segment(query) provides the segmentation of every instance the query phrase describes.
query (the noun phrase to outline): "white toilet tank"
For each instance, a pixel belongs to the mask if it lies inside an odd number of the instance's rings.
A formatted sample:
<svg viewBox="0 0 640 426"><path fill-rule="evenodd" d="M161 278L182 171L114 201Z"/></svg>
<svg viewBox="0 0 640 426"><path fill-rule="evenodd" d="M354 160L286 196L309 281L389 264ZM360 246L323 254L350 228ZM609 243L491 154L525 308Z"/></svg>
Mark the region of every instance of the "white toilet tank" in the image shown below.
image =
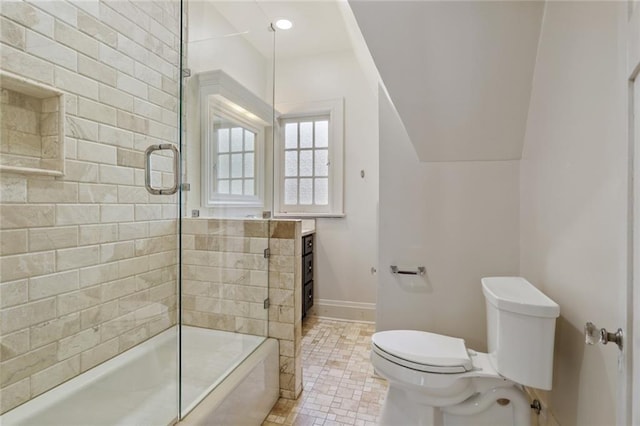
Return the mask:
<svg viewBox="0 0 640 426"><path fill-rule="evenodd" d="M559 306L525 279L520 277L488 277L481 280L486 303L488 344L489 359L498 373L519 384L541 389L550 390L552 385L554 339L556 319L559 315Z"/></svg>

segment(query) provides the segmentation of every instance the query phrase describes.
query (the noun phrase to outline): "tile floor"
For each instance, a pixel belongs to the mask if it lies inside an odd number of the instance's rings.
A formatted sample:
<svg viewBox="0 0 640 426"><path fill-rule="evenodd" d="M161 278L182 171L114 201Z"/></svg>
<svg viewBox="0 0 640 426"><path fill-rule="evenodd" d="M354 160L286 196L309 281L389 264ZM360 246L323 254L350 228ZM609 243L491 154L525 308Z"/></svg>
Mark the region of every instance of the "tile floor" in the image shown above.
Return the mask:
<svg viewBox="0 0 640 426"><path fill-rule="evenodd" d="M387 386L384 380L373 376L373 370L369 358L371 336L374 331L374 325L367 323L339 321L313 317L309 317L303 324L303 343L302 347L303 369L303 390L297 401L280 398L265 421L262 426L287 425L343 425L372 426L376 425Z"/></svg>

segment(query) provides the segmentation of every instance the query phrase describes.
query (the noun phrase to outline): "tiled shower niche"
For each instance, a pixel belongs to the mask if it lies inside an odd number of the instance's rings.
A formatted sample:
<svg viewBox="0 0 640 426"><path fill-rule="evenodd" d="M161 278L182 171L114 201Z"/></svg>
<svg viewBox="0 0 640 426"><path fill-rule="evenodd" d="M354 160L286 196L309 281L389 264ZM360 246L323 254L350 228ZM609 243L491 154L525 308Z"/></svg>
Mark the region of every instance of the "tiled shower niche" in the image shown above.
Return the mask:
<svg viewBox="0 0 640 426"><path fill-rule="evenodd" d="M64 102L62 93L50 87L21 78L5 72L0 72L0 79L0 155L0 170L21 173L60 176L64 174Z"/></svg>

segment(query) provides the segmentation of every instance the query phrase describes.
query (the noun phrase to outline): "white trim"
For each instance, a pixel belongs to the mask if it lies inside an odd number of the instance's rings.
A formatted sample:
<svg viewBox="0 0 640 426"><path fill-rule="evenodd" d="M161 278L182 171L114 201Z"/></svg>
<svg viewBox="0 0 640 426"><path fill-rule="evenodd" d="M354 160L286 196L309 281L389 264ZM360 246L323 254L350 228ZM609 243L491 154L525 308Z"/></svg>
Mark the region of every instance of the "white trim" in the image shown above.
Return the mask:
<svg viewBox="0 0 640 426"><path fill-rule="evenodd" d="M632 242L629 246L629 279L623 295L623 307L626 311L626 323L625 344L620 360L621 369L619 377L622 382L619 387L619 391L623 396L618 400L624 405L619 408L619 414L618 419L627 424L640 425L640 408L634 403L640 395L640 331L638 323L640 317L640 195L639 175L640 171L640 129L638 128L640 104L638 97L640 93L640 79L637 71L630 76L629 87L629 112L630 172L630 188L629 195L630 205L629 232Z"/></svg>
<svg viewBox="0 0 640 426"><path fill-rule="evenodd" d="M376 303L369 303L323 299L316 299L311 310L311 315L322 317L352 321L369 322L374 323L376 314Z"/></svg>
<svg viewBox="0 0 640 426"><path fill-rule="evenodd" d="M344 98L301 103L279 104L277 109L282 112L278 121L278 135L275 139L274 172L274 215L288 217L304 216L309 217L337 217L344 216ZM329 161L331 165L329 172L329 204L326 208L322 206L295 207L296 211L285 211L282 187L284 180L284 137L281 122L292 118L315 117L321 115L329 115Z"/></svg>
<svg viewBox="0 0 640 426"><path fill-rule="evenodd" d="M624 334L624 348L619 357L617 407L617 423L640 425L640 408L637 403L640 393L640 249L640 161L640 98L640 33L640 5L630 0L628 8L626 61L628 82L628 102L627 119L629 144L628 235L630 242L628 246L628 279L626 285L621 288L622 310L625 322L623 326Z"/></svg>
<svg viewBox="0 0 640 426"><path fill-rule="evenodd" d="M294 218L342 218L346 217L346 214L342 213L343 214L323 213L283 213L281 212L273 215L274 218L289 218L287 219Z"/></svg>
<svg viewBox="0 0 640 426"><path fill-rule="evenodd" d="M264 158L265 132L263 127L233 113L229 106L221 103L216 99L209 98L208 113L207 117L203 116L202 121L207 120L206 131L201 142L202 160L202 196L201 202L203 207L225 207L230 206L253 207L262 207L264 203ZM255 195L245 195L217 194L217 180L210 165L217 161L218 153L215 138L215 125L207 118L215 115L223 119L255 134L254 147L254 189ZM230 146L229 156L232 153Z"/></svg>
<svg viewBox="0 0 640 426"><path fill-rule="evenodd" d="M265 128L271 126L274 112L273 108L236 81L220 70L216 70L197 74L200 98L201 130L201 208L263 208L265 204L266 173L265 168L266 134ZM217 151L212 147L211 138L213 126L209 119L212 113L237 124L256 133L254 165L255 196L217 195L213 186L213 177L210 165Z"/></svg>
<svg viewBox="0 0 640 426"><path fill-rule="evenodd" d="M200 99L202 101L203 95L217 94L235 104L250 112L263 121L266 126L272 123L274 111L272 107L224 72L219 70L200 73L197 75L199 87Z"/></svg>
<svg viewBox="0 0 640 426"><path fill-rule="evenodd" d="M314 317L316 318L328 320L337 322L354 323L363 323L375 325L375 321L353 320L333 317L329 317L315 314L311 311L310 311L309 315ZM382 378L381 376L377 376L374 371L374 376L378 378Z"/></svg>
<svg viewBox="0 0 640 426"><path fill-rule="evenodd" d="M248 207L262 207L264 203L264 156L265 134L264 127L255 126L257 124L236 115L225 106L213 101L210 110L210 115L215 115L237 126L255 134L254 145L254 177L249 179L254 180L254 195L217 194L217 187L218 179L212 172L211 167L207 167L205 171L207 182L203 181L202 186L205 190L202 202L205 207L235 206ZM218 147L214 136L216 131L214 122L207 127L209 132L205 139L203 148L205 158L209 165L218 162ZM233 154L229 140L229 155ZM248 178L242 177L243 182ZM231 174L231 168L228 173Z"/></svg>

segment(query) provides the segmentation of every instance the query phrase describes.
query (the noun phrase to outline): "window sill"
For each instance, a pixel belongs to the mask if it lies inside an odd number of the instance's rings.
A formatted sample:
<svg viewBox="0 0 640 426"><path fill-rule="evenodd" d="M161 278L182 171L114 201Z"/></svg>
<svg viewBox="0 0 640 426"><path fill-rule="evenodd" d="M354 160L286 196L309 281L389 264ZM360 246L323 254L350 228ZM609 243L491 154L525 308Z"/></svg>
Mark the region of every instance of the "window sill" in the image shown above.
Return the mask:
<svg viewBox="0 0 640 426"><path fill-rule="evenodd" d="M341 213L283 213L282 212L274 214L273 218L345 218L347 214Z"/></svg>
<svg viewBox="0 0 640 426"><path fill-rule="evenodd" d="M260 200L248 200L242 201L224 200L208 201L203 207L210 208L264 208L264 203Z"/></svg>

